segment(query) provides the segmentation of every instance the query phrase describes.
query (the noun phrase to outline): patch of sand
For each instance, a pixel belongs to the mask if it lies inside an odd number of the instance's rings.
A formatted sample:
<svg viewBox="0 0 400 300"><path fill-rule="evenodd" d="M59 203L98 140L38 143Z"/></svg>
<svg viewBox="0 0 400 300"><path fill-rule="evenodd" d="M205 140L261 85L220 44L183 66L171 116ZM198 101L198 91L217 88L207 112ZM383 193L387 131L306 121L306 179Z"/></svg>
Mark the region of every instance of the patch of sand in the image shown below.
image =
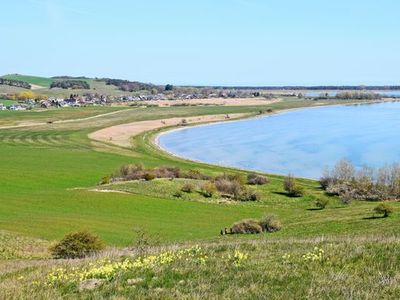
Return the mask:
<svg viewBox="0 0 400 300"><path fill-rule="evenodd" d="M200 99L176 100L159 100L143 101L143 104L148 104L161 106L161 107L177 105L210 105L233 106L241 106L262 105L266 105L280 101L278 99L271 100L259 97L257 98L222 98Z"/></svg>
<svg viewBox="0 0 400 300"><path fill-rule="evenodd" d="M46 87L42 86L33 84L30 84L31 88L31 90L43 89Z"/></svg>
<svg viewBox="0 0 400 300"><path fill-rule="evenodd" d="M111 143L121 147L132 147L131 138L144 132L169 126L175 126L181 124L183 119L186 120L186 124L190 124L221 121L235 119L249 115L244 113L238 113L234 114L229 114L229 118L226 114L199 116L188 117L186 118L179 117L157 120L142 121L118 125L102 129L89 134L89 138L97 141Z"/></svg>

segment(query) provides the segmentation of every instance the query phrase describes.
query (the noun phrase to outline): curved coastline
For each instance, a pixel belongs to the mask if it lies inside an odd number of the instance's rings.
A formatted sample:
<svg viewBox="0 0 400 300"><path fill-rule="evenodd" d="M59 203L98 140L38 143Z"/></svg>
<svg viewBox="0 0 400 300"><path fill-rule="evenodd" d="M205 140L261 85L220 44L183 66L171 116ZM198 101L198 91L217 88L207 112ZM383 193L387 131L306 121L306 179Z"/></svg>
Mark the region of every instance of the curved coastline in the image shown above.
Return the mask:
<svg viewBox="0 0 400 300"><path fill-rule="evenodd" d="M246 168L241 168L236 166L214 163L182 156L179 155L161 146L160 142L159 140L161 136L177 131L184 130L188 128L208 126L218 125L218 124L234 122L241 122L253 119L268 118L289 113L296 112L300 110L314 109L330 107L347 106L356 106L376 104L381 104L393 102L399 102L397 101L388 100L386 101L378 101L358 102L339 104L332 104L304 107L293 108L281 110L267 115L263 115L249 116L233 120L222 121L212 122L207 122L200 124L196 124L190 125L183 127L166 128L161 132L157 133L150 141L158 150L172 157L187 161L204 164L227 168L234 169L242 171L252 171L260 173L273 175L278 176L284 176L287 174L271 172L261 170ZM297 178L301 178L311 180L318 180L318 177L314 177L296 176Z"/></svg>
<svg viewBox="0 0 400 300"><path fill-rule="evenodd" d="M150 143L159 151L168 155L172 157L186 161L232 169L248 172L250 171L255 172L262 174L268 174L276 176L284 176L287 174L282 174L262 171L253 169L241 168L236 166L213 163L208 162L191 158L181 156L161 146L159 142L159 138L163 135L182 130L189 128L208 126L216 125L224 123L239 122L255 119L264 118L268 118L301 110L310 109L316 109L325 107L329 106L330 107L340 106L357 105L371 104L371 102L365 103L353 102L355 103L337 104L332 104L304 107L293 108L281 110L275 112L271 114L250 116L245 117L232 120L221 121L213 122L206 122L201 124L197 124L189 125L182 127L164 128L161 132L157 133L150 139ZM318 180L318 178L310 178L306 177L296 176L298 178L302 178L308 180ZM376 103L382 103L381 101Z"/></svg>

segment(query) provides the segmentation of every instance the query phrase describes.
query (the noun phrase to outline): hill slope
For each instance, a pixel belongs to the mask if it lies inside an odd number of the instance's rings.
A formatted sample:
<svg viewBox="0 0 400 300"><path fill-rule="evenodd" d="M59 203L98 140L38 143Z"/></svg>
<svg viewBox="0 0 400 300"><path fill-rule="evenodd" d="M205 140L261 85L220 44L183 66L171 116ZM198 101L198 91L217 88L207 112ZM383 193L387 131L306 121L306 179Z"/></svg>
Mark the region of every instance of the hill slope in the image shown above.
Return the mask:
<svg viewBox="0 0 400 300"><path fill-rule="evenodd" d="M1 76L1 77L9 79L24 81L29 83L30 84L48 88L53 80L54 79L43 77L35 76L16 74L6 74L8 75Z"/></svg>

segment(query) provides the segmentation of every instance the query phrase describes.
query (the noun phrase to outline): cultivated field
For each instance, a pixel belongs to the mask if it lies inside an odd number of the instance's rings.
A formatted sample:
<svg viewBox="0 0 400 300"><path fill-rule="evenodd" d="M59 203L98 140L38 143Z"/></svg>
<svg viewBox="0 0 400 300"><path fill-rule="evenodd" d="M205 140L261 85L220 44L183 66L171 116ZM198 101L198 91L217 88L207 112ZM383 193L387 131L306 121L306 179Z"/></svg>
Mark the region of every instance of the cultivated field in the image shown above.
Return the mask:
<svg viewBox="0 0 400 300"><path fill-rule="evenodd" d="M173 195L183 184L182 180L157 179L150 181L128 181L118 184L98 185L103 177L114 174L122 164L141 163L149 168L168 165L187 170L195 169L210 176L233 172L246 176L247 172L181 160L162 152L151 143L155 135L166 128L149 127L152 131L139 131L129 144L120 147L109 140L90 140L89 135L104 128L143 121L160 122L165 119L240 114L255 116L270 109L274 112L287 109L348 102L329 102L307 101L289 98L275 103L245 106L195 106L122 108L102 107L21 112L0 112L0 126L9 126L35 124L30 126L0 129L0 274L0 298L108 298L112 296L126 298L287 298L294 295L298 298L395 298L399 296L399 276L398 264L400 253L398 245L399 217L399 202L391 204L397 210L388 218L371 218L377 202L355 201L345 206L338 198L325 195L318 182L302 179L298 181L305 191L303 197L289 198L282 188L283 176L268 175L270 183L255 187L261 199L255 202L238 202L217 197L205 198L198 193L177 197ZM74 279L53 280L49 275L55 267L65 267L68 274L73 273L72 265L81 270L91 262L103 267L110 263L98 258L70 261L50 260L47 247L67 233L80 230L89 230L99 235L109 248L101 256L110 258L111 264L129 258L130 264L138 257L147 257L152 253L158 255L167 249L173 250L167 263L157 261L150 266L138 268L131 266L122 271L115 264L110 267L114 275L102 283L102 288L77 293L79 282ZM280 232L238 236L219 236L220 229L246 218L260 218L265 214L276 214L284 225ZM326 199L330 202L324 210L316 210L314 202L316 198ZM136 284L128 284L127 279L140 278ZM191 248L179 257L176 251ZM133 248L111 250L113 246ZM197 243L202 250L192 250Z"/></svg>

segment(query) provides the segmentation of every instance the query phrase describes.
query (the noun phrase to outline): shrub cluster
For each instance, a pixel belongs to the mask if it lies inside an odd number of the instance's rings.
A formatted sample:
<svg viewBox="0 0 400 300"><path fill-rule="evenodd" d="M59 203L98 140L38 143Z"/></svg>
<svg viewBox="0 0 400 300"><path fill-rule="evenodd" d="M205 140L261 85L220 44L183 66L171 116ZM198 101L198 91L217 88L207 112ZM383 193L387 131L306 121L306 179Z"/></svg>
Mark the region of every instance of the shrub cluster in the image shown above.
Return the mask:
<svg viewBox="0 0 400 300"><path fill-rule="evenodd" d="M182 186L181 191L187 193L192 193L195 189L195 187L193 183L189 182L186 183Z"/></svg>
<svg viewBox="0 0 400 300"><path fill-rule="evenodd" d="M201 192L203 196L208 198L213 196L216 192L217 191L214 183L212 182L207 182L201 186Z"/></svg>
<svg viewBox="0 0 400 300"><path fill-rule="evenodd" d="M252 234L264 232L275 232L281 230L282 225L279 219L274 215L267 215L260 220L248 219L242 220L238 222L233 224L230 230L230 233L235 234L245 234L249 233Z"/></svg>
<svg viewBox="0 0 400 300"><path fill-rule="evenodd" d="M243 177L237 174L224 174L214 178L214 182L217 190L224 196L229 197L236 200L243 201L256 201L259 199L259 195L253 190L244 185L245 181Z"/></svg>
<svg viewBox="0 0 400 300"><path fill-rule="evenodd" d="M300 197L303 195L303 191L302 187L298 185L296 180L293 176L289 174L285 179L283 185L284 190L285 190L290 197Z"/></svg>
<svg viewBox="0 0 400 300"><path fill-rule="evenodd" d="M182 178L204 180L208 180L212 177L202 174L196 170L189 170L188 172L184 172L178 167L163 166L151 169L152 168L146 168L141 164L127 164L122 166L121 166L114 176L112 176L112 180L117 181L124 180L138 180L140 179L151 180L155 178Z"/></svg>
<svg viewBox="0 0 400 300"><path fill-rule="evenodd" d="M140 180L143 179L148 181L157 178L182 178L207 181L200 188L200 193L207 197L211 197L218 191L222 196L241 201L257 201L260 197L258 193L253 189L245 184L260 185L268 182L267 178L253 173L248 175L247 179L243 176L239 174L224 174L214 177L203 174L196 170L183 171L177 167L173 167L163 166L151 169L147 169L141 164L128 164L120 167L116 174L111 177L106 177L101 180L101 184L105 184L114 181ZM195 190L195 186L191 183L186 183L181 187L180 192L190 193Z"/></svg>
<svg viewBox="0 0 400 300"><path fill-rule="evenodd" d="M259 175L255 173L249 173L247 177L247 183L251 185L263 185L269 182L267 178L264 176Z"/></svg>
<svg viewBox="0 0 400 300"><path fill-rule="evenodd" d="M320 180L321 186L325 189L328 194L337 195L345 202L349 202L351 199L379 201L384 200L396 200L400 199L400 164L394 164L377 169L373 169L368 167L365 167L359 170L356 170L352 163L346 160L341 160L331 169L326 169Z"/></svg>
<svg viewBox="0 0 400 300"><path fill-rule="evenodd" d="M90 86L86 81L82 80L63 80L59 81L55 81L51 83L50 88L54 88L71 89L90 89Z"/></svg>
<svg viewBox="0 0 400 300"><path fill-rule="evenodd" d="M85 231L79 232L67 234L63 239L56 244L50 248L51 253L54 258L71 259L78 258L82 258L95 253L103 249L104 248L104 244L98 236Z"/></svg>
<svg viewBox="0 0 400 300"><path fill-rule="evenodd" d="M388 217L392 212L393 214L394 209L392 207L385 203L382 203L380 204L374 208L374 212L378 214L382 214L384 218Z"/></svg>
<svg viewBox="0 0 400 300"><path fill-rule="evenodd" d="M168 167L164 166L152 169L147 169L141 164L128 164L120 167L119 171L117 173L114 177L115 180L137 180L141 179L150 180L157 178L178 178L182 177L180 168L174 167Z"/></svg>
<svg viewBox="0 0 400 300"><path fill-rule="evenodd" d="M156 92L161 92L162 90L161 88L155 85L151 84L144 83L136 81L132 81L117 79L107 79L109 78L104 79L107 85L113 85L117 87L121 90L124 91L134 92L145 91L145 90L150 91L154 90Z"/></svg>
<svg viewBox="0 0 400 300"><path fill-rule="evenodd" d="M27 82L23 81L10 79L4 78L0 78L0 85L7 85L11 86L24 88L27 89L31 89L31 85Z"/></svg>

